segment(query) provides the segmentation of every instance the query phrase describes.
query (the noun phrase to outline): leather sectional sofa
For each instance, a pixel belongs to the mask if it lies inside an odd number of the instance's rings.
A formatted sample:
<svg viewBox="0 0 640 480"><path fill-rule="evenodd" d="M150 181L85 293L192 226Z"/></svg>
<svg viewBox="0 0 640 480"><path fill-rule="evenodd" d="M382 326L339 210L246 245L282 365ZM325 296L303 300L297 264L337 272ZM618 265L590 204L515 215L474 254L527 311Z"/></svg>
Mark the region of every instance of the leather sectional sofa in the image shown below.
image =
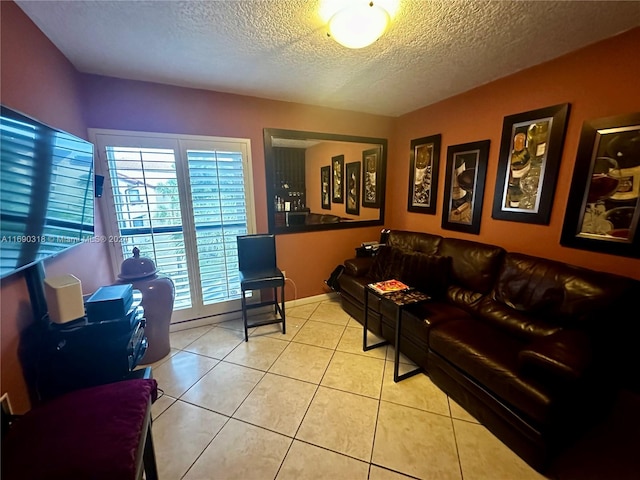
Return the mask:
<svg viewBox="0 0 640 480"><path fill-rule="evenodd" d="M338 280L342 308L363 324L364 287L371 282L395 278L431 295L432 301L407 308L403 313L399 350L424 369L430 379L535 469L545 471L554 457L580 433L594 424L612 402L620 381L637 372L638 365L632 366L638 322L637 303L640 282L629 278L594 271L519 253L508 252L498 246L418 232L390 231L385 245L376 256L348 259ZM369 295L368 329L392 342L395 337L395 311L393 305Z"/></svg>

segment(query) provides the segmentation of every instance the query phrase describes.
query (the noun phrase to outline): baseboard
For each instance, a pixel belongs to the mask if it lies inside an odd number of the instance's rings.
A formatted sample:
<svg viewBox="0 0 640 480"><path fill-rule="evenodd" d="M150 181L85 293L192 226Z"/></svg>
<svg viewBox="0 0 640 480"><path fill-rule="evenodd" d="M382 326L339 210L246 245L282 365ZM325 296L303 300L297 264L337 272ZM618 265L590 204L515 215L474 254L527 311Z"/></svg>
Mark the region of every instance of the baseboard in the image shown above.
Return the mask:
<svg viewBox="0 0 640 480"><path fill-rule="evenodd" d="M294 300L285 302L285 308L295 307L307 304L330 300L335 300L338 296L337 292L329 292L331 293L326 293L309 297Z"/></svg>
<svg viewBox="0 0 640 480"><path fill-rule="evenodd" d="M189 329L205 326L208 326L224 322L242 318L241 311L237 310L221 314L204 317L193 319L187 319L176 322L172 322L170 325L170 332L174 332ZM255 309L256 312L261 312L263 309ZM269 310L268 307L264 307L265 312Z"/></svg>
<svg viewBox="0 0 640 480"><path fill-rule="evenodd" d="M228 321L234 320L242 318L241 310L237 310L231 312L194 319L188 319L176 322L170 324L170 332L174 332L194 328L213 325ZM289 301L285 301L285 309L296 307L307 304L316 303L324 301L333 301L338 298L337 292L331 292ZM265 306L265 307L253 309L251 313L267 313L273 310L271 306Z"/></svg>

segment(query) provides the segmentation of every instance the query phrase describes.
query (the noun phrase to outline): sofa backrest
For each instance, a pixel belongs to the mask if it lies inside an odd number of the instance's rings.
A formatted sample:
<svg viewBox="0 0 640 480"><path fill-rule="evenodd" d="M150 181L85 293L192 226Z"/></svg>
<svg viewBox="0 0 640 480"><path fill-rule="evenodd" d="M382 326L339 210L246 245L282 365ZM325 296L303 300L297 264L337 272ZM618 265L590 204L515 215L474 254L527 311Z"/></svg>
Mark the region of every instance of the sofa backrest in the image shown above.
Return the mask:
<svg viewBox="0 0 640 480"><path fill-rule="evenodd" d="M418 252L433 255L437 253L442 237L438 235L431 234L420 232L414 232L398 230L391 230L388 235L386 242L387 246L407 252Z"/></svg>
<svg viewBox="0 0 640 480"><path fill-rule="evenodd" d="M550 334L564 327L587 327L592 319L613 314L612 308L634 288L634 281L628 278L591 270L555 261L513 252L505 254L499 274L491 294L484 298L478 308L477 313L484 319L525 337L541 336Z"/></svg>
<svg viewBox="0 0 640 480"><path fill-rule="evenodd" d="M505 251L501 247L472 241L452 238L442 238L438 251L438 255L452 257L451 283L477 294L487 294L491 291L499 269Z"/></svg>

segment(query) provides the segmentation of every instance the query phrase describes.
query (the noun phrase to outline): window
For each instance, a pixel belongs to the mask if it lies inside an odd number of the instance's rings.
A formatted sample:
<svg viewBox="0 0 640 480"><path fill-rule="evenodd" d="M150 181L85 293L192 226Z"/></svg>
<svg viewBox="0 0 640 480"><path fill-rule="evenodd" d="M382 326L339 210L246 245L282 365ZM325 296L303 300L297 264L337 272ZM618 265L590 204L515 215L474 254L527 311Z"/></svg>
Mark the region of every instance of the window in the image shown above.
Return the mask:
<svg viewBox="0 0 640 480"><path fill-rule="evenodd" d="M240 294L237 261L236 236L255 231L249 140L120 132L92 131L98 151L99 165L109 182L104 194L108 199L109 235L119 239L117 244L110 245L116 272L124 258L130 257L134 246L140 249L141 255L153 259L160 273L170 276L176 288L173 321L195 318L238 310Z"/></svg>
<svg viewBox="0 0 640 480"><path fill-rule="evenodd" d="M138 187L134 188L130 188L126 190L126 193L128 198L128 202L132 204L136 204L144 202L143 201L140 195L140 191Z"/></svg>

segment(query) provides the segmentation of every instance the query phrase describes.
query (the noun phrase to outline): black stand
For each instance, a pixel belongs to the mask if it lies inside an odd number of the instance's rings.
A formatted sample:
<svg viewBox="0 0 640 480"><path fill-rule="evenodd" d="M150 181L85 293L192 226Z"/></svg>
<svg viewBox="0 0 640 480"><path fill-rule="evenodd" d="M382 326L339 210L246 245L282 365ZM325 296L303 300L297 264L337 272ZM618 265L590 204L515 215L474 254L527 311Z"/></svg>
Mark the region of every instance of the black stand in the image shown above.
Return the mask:
<svg viewBox="0 0 640 480"><path fill-rule="evenodd" d="M403 309L402 306L398 306L396 312L396 321L395 340L394 363L394 382L396 383L410 377L422 372L422 368L418 367L411 371L407 372L403 374L399 374L399 369L400 361L399 363L400 351L400 341L401 329L402 313Z"/></svg>
<svg viewBox="0 0 640 480"><path fill-rule="evenodd" d="M46 317L48 310L44 289L44 270L42 262L38 262L24 269L24 276L28 290L34 319L36 322L42 320Z"/></svg>
<svg viewBox="0 0 640 480"><path fill-rule="evenodd" d="M382 294L377 292L368 285L365 286L364 301L364 319L363 350L366 351L387 344L387 340L373 345L367 345L368 319L368 312L369 294L372 293L379 298L383 302L390 302L394 305L396 314L395 325L394 382L398 382L417 374L423 370L419 367L403 374L399 374L400 340L402 321L402 314L405 307L430 300L429 296L413 289Z"/></svg>
<svg viewBox="0 0 640 480"><path fill-rule="evenodd" d="M364 321L363 344L363 351L368 351L375 348L389 344L386 340L372 345L367 345L368 323L368 299L370 290L368 286L365 286L364 301Z"/></svg>

